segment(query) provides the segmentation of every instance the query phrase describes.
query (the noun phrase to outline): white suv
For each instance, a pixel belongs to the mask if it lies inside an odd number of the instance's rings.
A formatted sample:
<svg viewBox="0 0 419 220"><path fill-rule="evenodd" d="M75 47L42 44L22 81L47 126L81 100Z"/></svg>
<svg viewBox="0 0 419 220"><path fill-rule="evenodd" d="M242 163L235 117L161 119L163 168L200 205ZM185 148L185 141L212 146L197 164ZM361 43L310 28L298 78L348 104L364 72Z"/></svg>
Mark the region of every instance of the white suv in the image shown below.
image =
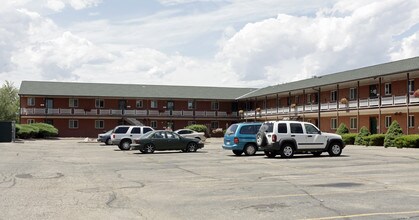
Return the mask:
<svg viewBox="0 0 419 220"><path fill-rule="evenodd" d="M112 144L117 145L122 150L130 150L131 148L131 144L134 143L134 139L138 139L139 138L144 134L150 131L153 131L154 129L150 127L146 126L138 126L122 125L114 128L111 135L111 140Z"/></svg>
<svg viewBox="0 0 419 220"><path fill-rule="evenodd" d="M321 132L317 127L312 124L307 122L289 121L274 121L263 123L259 130L256 137L258 147L262 150L264 150L266 156L272 158L279 154L283 157L288 158L292 157L296 153L310 153L316 156L320 156L324 152L328 152L330 156L339 156L342 152L342 150L345 146L340 135L329 133Z"/></svg>

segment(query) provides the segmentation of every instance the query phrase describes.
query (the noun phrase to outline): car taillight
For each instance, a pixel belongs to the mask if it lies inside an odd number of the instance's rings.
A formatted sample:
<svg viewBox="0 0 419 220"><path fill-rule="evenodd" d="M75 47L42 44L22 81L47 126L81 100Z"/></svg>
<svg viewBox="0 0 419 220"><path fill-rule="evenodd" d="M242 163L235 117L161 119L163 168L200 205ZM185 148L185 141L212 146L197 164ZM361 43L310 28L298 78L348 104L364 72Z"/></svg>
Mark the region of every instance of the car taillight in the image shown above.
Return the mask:
<svg viewBox="0 0 419 220"><path fill-rule="evenodd" d="M276 142L277 141L277 137L276 134L273 134L272 137L272 142Z"/></svg>
<svg viewBox="0 0 419 220"><path fill-rule="evenodd" d="M239 143L239 138L235 137L234 139L234 143L237 144Z"/></svg>
<svg viewBox="0 0 419 220"><path fill-rule="evenodd" d="M115 139L115 134L112 134L112 139Z"/></svg>

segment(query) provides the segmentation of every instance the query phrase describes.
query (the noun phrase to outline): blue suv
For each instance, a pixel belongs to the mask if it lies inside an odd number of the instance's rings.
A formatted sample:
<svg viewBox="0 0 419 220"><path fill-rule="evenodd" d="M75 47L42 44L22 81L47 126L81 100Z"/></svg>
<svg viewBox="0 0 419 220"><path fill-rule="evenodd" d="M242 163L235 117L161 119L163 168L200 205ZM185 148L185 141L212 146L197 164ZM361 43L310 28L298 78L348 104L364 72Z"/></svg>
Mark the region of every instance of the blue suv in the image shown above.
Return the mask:
<svg viewBox="0 0 419 220"><path fill-rule="evenodd" d="M230 150L236 155L239 156L244 152L246 156L254 155L258 150L256 142L256 136L262 124L263 123L253 122L251 123L242 123L232 124L227 130L224 137L224 144L222 145L223 149Z"/></svg>

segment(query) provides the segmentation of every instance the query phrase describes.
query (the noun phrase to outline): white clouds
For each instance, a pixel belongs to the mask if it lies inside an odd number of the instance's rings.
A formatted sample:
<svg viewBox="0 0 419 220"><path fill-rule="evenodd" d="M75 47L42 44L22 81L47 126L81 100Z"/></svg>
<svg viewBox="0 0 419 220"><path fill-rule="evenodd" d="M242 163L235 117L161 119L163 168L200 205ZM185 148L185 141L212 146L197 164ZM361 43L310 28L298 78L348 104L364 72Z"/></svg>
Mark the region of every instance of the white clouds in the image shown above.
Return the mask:
<svg viewBox="0 0 419 220"><path fill-rule="evenodd" d="M76 22L68 28L61 27L45 13L40 12L46 9L58 13L68 6L76 10L96 6L102 2L98 0L42 0L43 4L35 6L29 1L20 0L0 6L1 15L0 19L0 78L12 76L12 81L18 82L22 80L49 80L101 82L166 84L259 87L370 65L419 55L419 32L417 22L419 18L419 2L412 0L355 1L349 0L309 1L258 0L207 1L220 4L210 10L204 10L200 13L189 13L182 11L182 3L191 6L195 2L208 2L204 0L159 0L165 6L176 6L176 11L172 7L144 17L128 17L130 20L92 20L88 22ZM96 14L103 14L98 7L93 15L89 10L85 16L93 19ZM206 54L198 58L188 54Z"/></svg>
<svg viewBox="0 0 419 220"><path fill-rule="evenodd" d="M395 36L408 29L414 24L412 20L419 20L415 11L419 6L416 1L400 1L393 0L389 1L372 2L358 7L350 7L349 1L343 1L329 9L323 9L318 12L315 17L293 16L280 14L276 19L268 19L247 25L234 36L227 41L217 56L221 60L226 60L233 70L240 75L241 79L248 81L262 78L269 82L285 82L309 77L313 75L324 74L388 61L389 57L388 51L395 45L401 44L400 51L392 56L405 57L419 55L417 48L417 39L415 35L403 40L402 42L394 41Z"/></svg>

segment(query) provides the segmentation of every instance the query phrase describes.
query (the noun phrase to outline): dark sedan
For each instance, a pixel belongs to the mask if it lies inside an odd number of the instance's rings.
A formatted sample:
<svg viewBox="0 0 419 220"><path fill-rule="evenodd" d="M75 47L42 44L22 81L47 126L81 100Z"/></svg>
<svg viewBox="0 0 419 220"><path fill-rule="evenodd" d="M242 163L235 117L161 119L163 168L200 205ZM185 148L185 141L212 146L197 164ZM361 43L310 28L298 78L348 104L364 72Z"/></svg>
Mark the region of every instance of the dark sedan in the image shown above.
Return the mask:
<svg viewBox="0 0 419 220"><path fill-rule="evenodd" d="M171 131L166 131L159 130L155 131L151 131L145 134L141 138L133 140L138 145L133 147L134 150L139 150L143 153L153 153L154 151L177 150L181 150L184 152L195 152L199 149L204 147L204 144L200 140L193 138L186 138L179 135Z"/></svg>

